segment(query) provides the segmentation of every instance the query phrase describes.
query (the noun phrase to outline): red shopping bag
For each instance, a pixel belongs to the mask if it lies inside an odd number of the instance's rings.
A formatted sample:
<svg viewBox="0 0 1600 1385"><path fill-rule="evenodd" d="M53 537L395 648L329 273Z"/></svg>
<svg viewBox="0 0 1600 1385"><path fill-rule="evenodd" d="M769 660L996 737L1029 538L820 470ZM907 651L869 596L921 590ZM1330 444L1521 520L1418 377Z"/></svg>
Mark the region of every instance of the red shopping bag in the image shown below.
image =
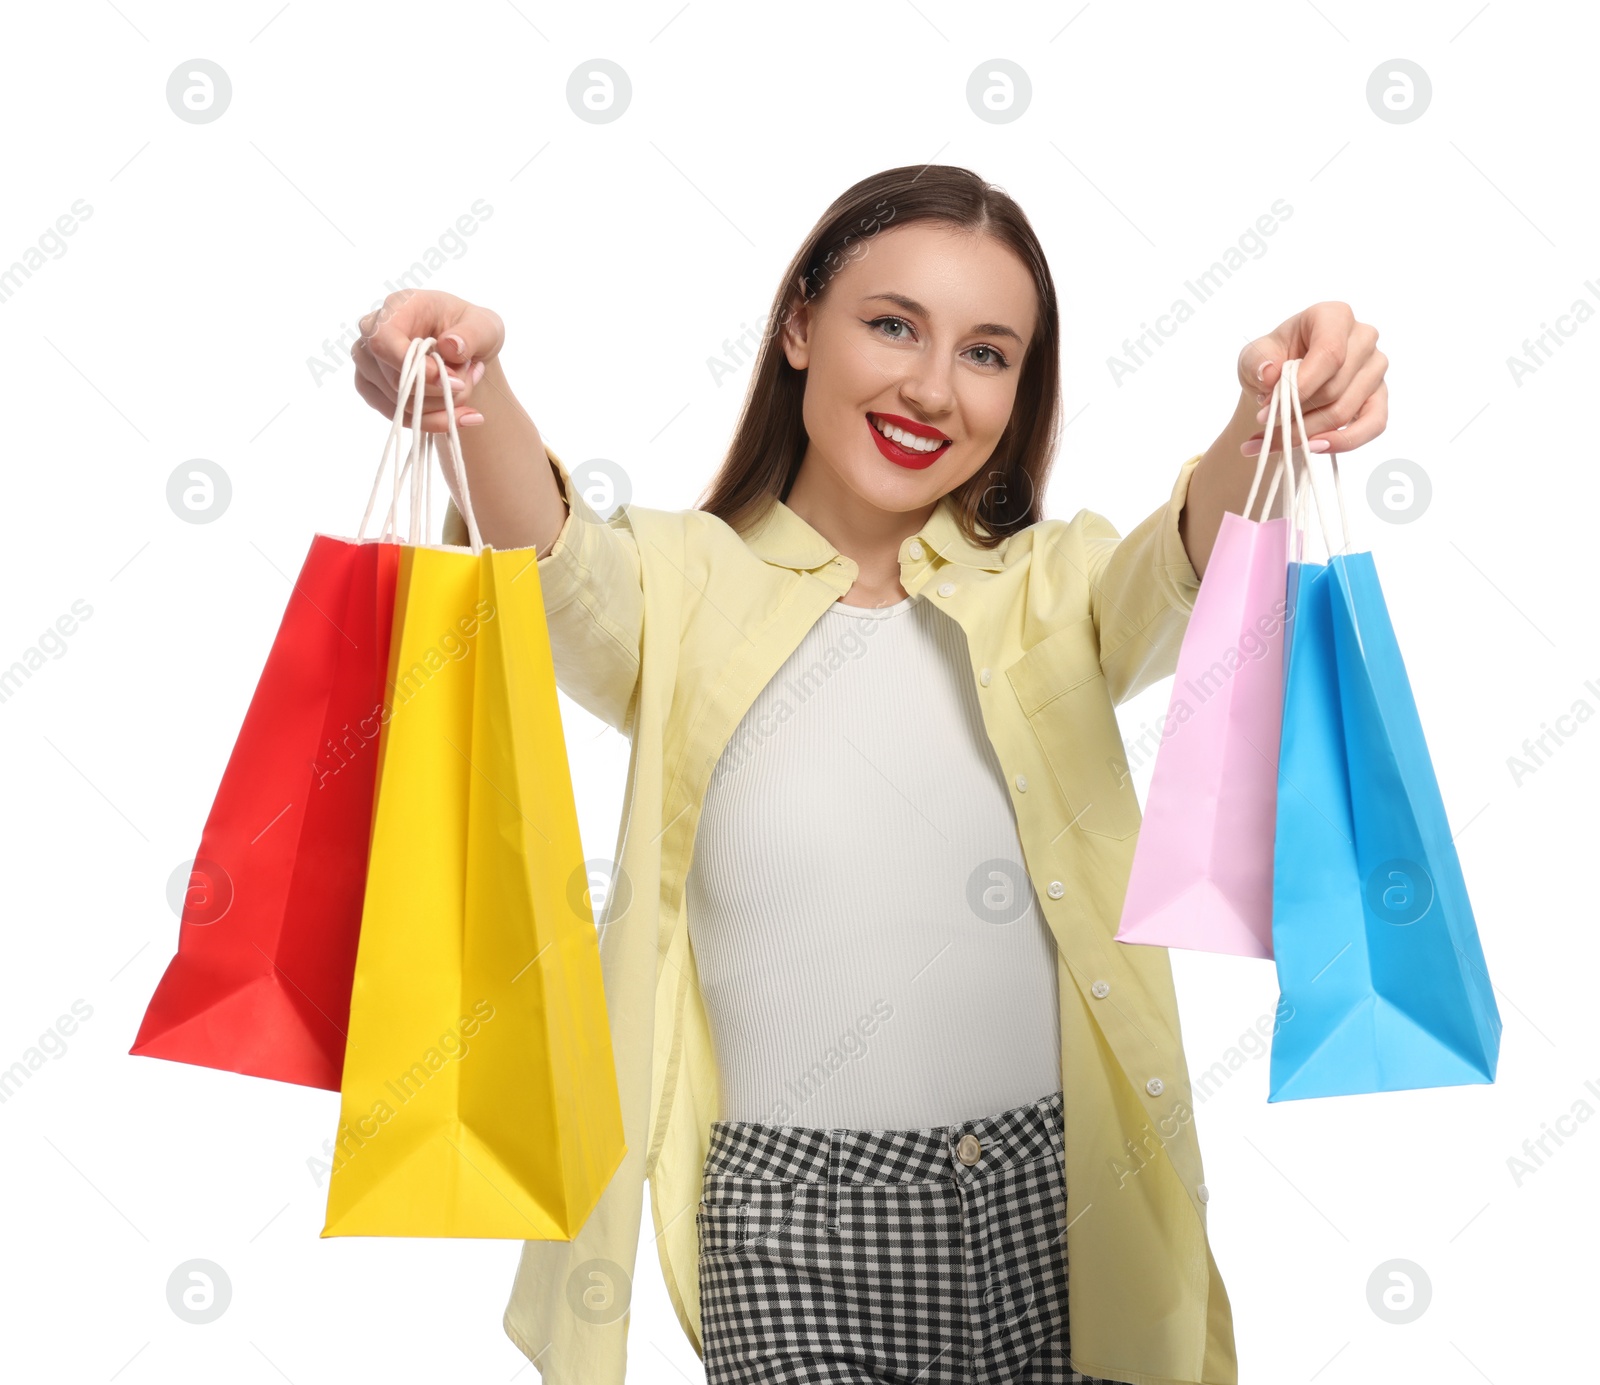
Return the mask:
<svg viewBox="0 0 1600 1385"><path fill-rule="evenodd" d="M385 694L399 544L345 540L318 534L312 541L205 824L182 911L178 947L147 1008L131 1052L327 1089L339 1089L363 899Z"/></svg>
<svg viewBox="0 0 1600 1385"><path fill-rule="evenodd" d="M414 341L405 361L393 423L356 539L314 536L205 825L182 910L178 948L150 1002L130 1052L333 1090L341 1086L380 759L380 733L389 716L389 660L401 547L396 524L403 482L411 479L410 547L431 524L431 475L421 423L428 338ZM365 540L391 454L395 457L392 501L379 539ZM412 442L404 467L399 460L406 402L414 384Z"/></svg>

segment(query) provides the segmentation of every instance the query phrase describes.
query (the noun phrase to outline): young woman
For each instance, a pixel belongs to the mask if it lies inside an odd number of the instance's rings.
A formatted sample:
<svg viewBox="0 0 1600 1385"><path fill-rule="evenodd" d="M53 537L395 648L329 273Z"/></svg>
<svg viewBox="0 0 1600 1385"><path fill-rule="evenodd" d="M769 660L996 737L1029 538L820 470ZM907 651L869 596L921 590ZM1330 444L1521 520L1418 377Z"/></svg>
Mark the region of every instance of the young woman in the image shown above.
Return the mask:
<svg viewBox="0 0 1600 1385"><path fill-rule="evenodd" d="M1069 521L1041 518L1059 420L1058 300L1042 248L1017 204L966 169L892 169L854 185L826 210L784 274L729 453L698 509L595 512L514 396L498 359L505 328L493 312L434 291L397 296L361 322L356 388L388 417L408 341L436 336L451 378L430 367L427 429L445 429L444 388L457 407L470 493L486 544L535 549L559 686L632 741L619 867L603 909L601 950L629 1155L574 1242L527 1242L504 1326L550 1383L620 1385L645 1179L666 1287L710 1382L1112 1381L1143 1385L1234 1385L1237 1375L1230 1306L1207 1240L1205 1190L1167 952L1113 943L1140 817L1112 707L1170 672L1224 512L1244 507L1267 392L1294 357L1313 450L1349 451L1384 429L1386 359L1343 303L1299 312L1240 353L1238 406L1210 448L1180 464L1166 501L1126 536L1084 509ZM453 506L444 541L465 542Z"/></svg>

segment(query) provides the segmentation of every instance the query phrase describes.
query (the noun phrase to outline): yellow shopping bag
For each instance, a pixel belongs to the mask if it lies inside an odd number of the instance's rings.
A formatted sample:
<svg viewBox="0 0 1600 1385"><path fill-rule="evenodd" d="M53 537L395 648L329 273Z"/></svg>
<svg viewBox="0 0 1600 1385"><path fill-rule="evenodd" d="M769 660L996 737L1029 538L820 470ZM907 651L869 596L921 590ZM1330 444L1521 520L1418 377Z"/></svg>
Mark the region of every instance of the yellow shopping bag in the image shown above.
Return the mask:
<svg viewBox="0 0 1600 1385"><path fill-rule="evenodd" d="M581 1228L626 1152L599 958L534 550L482 549L456 450L457 478L472 549L408 546L401 549L369 868L354 977L337 1133L323 1234L571 1239ZM412 343L419 399L429 338ZM427 455L413 474L413 533L420 471ZM402 374L401 409L411 379Z"/></svg>

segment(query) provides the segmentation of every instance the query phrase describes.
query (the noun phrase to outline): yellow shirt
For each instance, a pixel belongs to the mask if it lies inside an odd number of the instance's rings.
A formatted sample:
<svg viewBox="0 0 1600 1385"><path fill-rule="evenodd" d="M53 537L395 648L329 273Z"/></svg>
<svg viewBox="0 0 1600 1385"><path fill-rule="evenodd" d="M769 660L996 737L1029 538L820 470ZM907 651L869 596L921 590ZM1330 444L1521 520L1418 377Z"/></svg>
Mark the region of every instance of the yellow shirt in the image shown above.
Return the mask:
<svg viewBox="0 0 1600 1385"><path fill-rule="evenodd" d="M903 588L936 603L964 628L985 726L1009 787L1025 862L1056 945L1062 1052L1072 1364L1079 1372L1138 1385L1237 1385L1231 1306L1208 1244L1203 1173L1168 952L1114 941L1140 819L1113 706L1173 671L1199 581L1178 534L1178 519L1198 455L1182 463L1168 501L1122 538L1106 519L1085 509L1069 520L1042 520L987 551L964 540L947 496L899 553ZM526 1241L503 1325L550 1385L621 1385L645 1180L650 1181L656 1250L675 1314L701 1355L696 1213L717 1098L717 1067L685 922L685 882L702 801L716 761L751 703L824 611L853 585L858 567L781 501L744 537L710 513L627 507L602 521L550 454L571 511L548 555L538 561L558 685L578 704L631 738L631 755L616 853L621 868L600 922L600 950L628 1155L573 1242ZM453 503L445 521L445 542L467 541Z"/></svg>

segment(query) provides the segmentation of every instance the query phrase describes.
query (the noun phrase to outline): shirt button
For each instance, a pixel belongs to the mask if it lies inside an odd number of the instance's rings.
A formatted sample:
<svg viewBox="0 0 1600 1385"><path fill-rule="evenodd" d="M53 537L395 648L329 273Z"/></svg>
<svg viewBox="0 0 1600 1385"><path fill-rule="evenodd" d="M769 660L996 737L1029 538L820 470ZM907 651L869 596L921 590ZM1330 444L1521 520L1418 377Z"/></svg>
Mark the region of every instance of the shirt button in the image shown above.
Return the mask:
<svg viewBox="0 0 1600 1385"><path fill-rule="evenodd" d="M981 1153L981 1146L979 1140L970 1132L963 1135L958 1143L957 1150L957 1155L963 1164L970 1166L977 1162Z"/></svg>
<svg viewBox="0 0 1600 1385"><path fill-rule="evenodd" d="M1058 881L1051 881L1047 887L1047 893L1051 899L1060 899L1065 893L1063 882Z"/></svg>
<svg viewBox="0 0 1600 1385"><path fill-rule="evenodd" d="M1197 1197L1200 1202L1205 1203L1209 1201L1209 1190L1205 1184L1201 1184L1197 1186L1196 1193Z"/></svg>
<svg viewBox="0 0 1600 1385"><path fill-rule="evenodd" d="M1027 777L1023 774L1018 774L1015 778L1016 789L1020 792L1026 792L1027 788Z"/></svg>
<svg viewBox="0 0 1600 1385"><path fill-rule="evenodd" d="M1104 980L1095 980L1091 986L1091 994L1096 998L1103 998L1109 994L1110 987L1108 982Z"/></svg>
<svg viewBox="0 0 1600 1385"><path fill-rule="evenodd" d="M921 559L924 555L924 550L920 541L914 540L910 543L908 551L909 555L912 559Z"/></svg>
<svg viewBox="0 0 1600 1385"><path fill-rule="evenodd" d="M954 593L955 589L955 584L948 582L944 582L937 589L939 595L948 597Z"/></svg>
<svg viewBox="0 0 1600 1385"><path fill-rule="evenodd" d="M1162 1081L1159 1077L1153 1077L1146 1083L1146 1088L1149 1094L1153 1096L1159 1096L1164 1089L1164 1085Z"/></svg>
<svg viewBox="0 0 1600 1385"><path fill-rule="evenodd" d="M987 686L990 684L992 675L990 669L986 667L980 670L979 678L982 685Z"/></svg>

